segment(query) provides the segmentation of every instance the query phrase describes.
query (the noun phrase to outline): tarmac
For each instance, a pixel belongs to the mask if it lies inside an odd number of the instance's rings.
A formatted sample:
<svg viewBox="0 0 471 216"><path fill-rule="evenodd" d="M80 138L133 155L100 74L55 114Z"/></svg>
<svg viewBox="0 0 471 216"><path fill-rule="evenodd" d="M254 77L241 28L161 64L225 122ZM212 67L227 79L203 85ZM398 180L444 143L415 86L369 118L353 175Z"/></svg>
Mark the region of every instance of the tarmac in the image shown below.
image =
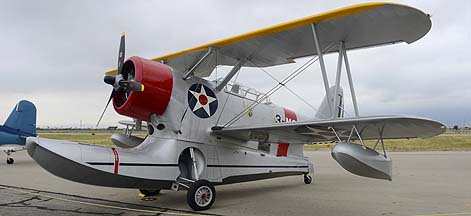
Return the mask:
<svg viewBox="0 0 471 216"><path fill-rule="evenodd" d="M24 151L13 154L15 161L14 165L7 165L4 157L0 157L0 216L9 215L134 215L196 215L200 214L217 215L352 215L417 215L424 216L471 215L471 152L395 152L389 153L393 160L393 181L370 179L353 175L342 169L331 157L329 151L306 151L306 156L310 157L316 168L313 184L305 185L302 176L295 176L252 182L220 186L216 187L217 193L216 202L210 210L202 212L193 212L186 202L186 192L163 191L161 195L144 199L138 198L138 190L90 186L61 179L50 174L40 167Z"/></svg>

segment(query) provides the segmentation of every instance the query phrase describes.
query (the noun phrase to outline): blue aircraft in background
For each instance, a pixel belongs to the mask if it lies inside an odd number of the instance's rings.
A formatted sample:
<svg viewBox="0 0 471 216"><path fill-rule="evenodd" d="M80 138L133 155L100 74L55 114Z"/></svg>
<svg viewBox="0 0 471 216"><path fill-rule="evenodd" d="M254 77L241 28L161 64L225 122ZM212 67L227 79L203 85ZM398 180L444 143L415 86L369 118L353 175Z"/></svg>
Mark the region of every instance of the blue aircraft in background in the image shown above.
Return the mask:
<svg viewBox="0 0 471 216"><path fill-rule="evenodd" d="M36 131L36 108L34 104L29 101L25 100L20 100L16 105L11 113L5 122L4 125L0 125L0 150L5 152L7 156L7 164L14 164L14 159L10 157L13 152L24 150L26 149L25 142L27 137L37 136Z"/></svg>

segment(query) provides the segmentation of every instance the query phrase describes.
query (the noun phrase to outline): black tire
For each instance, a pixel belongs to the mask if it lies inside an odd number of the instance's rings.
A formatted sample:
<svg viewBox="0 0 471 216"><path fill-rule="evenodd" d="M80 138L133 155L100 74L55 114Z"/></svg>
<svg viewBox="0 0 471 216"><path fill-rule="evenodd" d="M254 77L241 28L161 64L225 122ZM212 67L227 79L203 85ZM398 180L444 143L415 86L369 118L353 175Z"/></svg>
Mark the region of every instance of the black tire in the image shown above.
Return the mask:
<svg viewBox="0 0 471 216"><path fill-rule="evenodd" d="M311 184L312 182L312 177L309 175L305 174L304 177L304 183L307 184Z"/></svg>
<svg viewBox="0 0 471 216"><path fill-rule="evenodd" d="M159 195L161 190L159 189L155 190L145 189L139 189L140 193L144 195L146 197L150 196L154 196Z"/></svg>
<svg viewBox="0 0 471 216"><path fill-rule="evenodd" d="M187 200L188 204L193 210L197 211L201 211L209 209L213 204L216 198L216 191L214 187L209 181L205 180L199 180L193 183L192 183L188 191L187 192ZM205 203L201 204L202 200ZM197 199L198 199L200 203L198 203Z"/></svg>
<svg viewBox="0 0 471 216"><path fill-rule="evenodd" d="M7 160L7 164L13 164L14 163L14 159L12 158L8 158Z"/></svg>

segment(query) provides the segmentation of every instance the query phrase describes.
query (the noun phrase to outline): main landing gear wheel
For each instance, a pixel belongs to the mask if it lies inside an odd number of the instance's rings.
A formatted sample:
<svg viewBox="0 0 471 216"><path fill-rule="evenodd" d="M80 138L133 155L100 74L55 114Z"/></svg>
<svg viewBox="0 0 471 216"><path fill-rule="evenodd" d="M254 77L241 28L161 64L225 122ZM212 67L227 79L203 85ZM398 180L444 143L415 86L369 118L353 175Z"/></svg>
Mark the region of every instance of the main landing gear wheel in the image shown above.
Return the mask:
<svg viewBox="0 0 471 216"><path fill-rule="evenodd" d="M312 182L312 177L310 175L306 174L304 176L304 183L307 184L311 184Z"/></svg>
<svg viewBox="0 0 471 216"><path fill-rule="evenodd" d="M141 194L145 197L151 196L155 196L160 194L160 190L159 189L157 190L141 189L139 189L140 193Z"/></svg>
<svg viewBox="0 0 471 216"><path fill-rule="evenodd" d="M190 187L187 192L187 201L189 205L193 210L198 211L206 210L210 208L214 202L216 198L216 192L214 187L209 181L205 180L199 180L193 183L192 183Z"/></svg>
<svg viewBox="0 0 471 216"><path fill-rule="evenodd" d="M12 158L7 158L7 164L13 164L14 163L14 159Z"/></svg>

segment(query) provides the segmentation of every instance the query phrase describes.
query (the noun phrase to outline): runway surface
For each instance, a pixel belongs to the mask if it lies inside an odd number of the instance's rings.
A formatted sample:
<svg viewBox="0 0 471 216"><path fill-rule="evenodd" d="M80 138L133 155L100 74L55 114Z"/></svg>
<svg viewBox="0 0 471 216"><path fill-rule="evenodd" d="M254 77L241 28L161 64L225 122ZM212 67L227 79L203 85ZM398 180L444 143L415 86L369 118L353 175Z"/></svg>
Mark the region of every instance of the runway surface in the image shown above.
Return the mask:
<svg viewBox="0 0 471 216"><path fill-rule="evenodd" d="M137 190L99 187L80 184L61 179L50 174L41 168L24 152L14 153L15 165L7 165L4 157L0 157L0 216L9 215L181 215L209 214L226 215L400 215L440 216L445 215L471 215L471 152L394 152L390 154L393 160L393 181L376 180L355 176L342 169L331 157L328 151L309 151L305 153L314 163L316 170L313 184L305 185L301 176L296 176L216 187L217 199L212 209L204 212L193 212L186 203L186 192L163 191L163 194L148 200L143 200L137 196Z"/></svg>

